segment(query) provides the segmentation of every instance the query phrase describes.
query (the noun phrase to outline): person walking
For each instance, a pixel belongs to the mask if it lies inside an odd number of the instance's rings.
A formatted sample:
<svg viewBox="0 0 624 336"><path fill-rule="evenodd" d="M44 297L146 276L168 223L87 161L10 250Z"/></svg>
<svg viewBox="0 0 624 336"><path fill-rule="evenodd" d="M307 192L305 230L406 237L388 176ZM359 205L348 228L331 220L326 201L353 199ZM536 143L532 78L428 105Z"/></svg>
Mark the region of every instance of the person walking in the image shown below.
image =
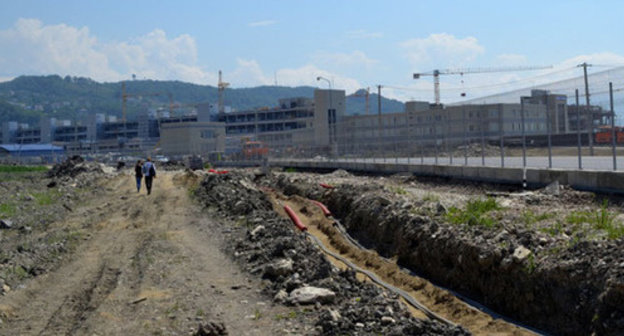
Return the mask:
<svg viewBox="0 0 624 336"><path fill-rule="evenodd" d="M143 164L141 160L138 160L135 166L135 174L136 182L137 192L140 192L141 185L141 181L143 177L142 166Z"/></svg>
<svg viewBox="0 0 624 336"><path fill-rule="evenodd" d="M146 162L143 164L142 169L143 174L145 179L145 185L147 190L147 194L150 195L151 193L153 179L156 178L156 168L152 161L151 162L151 157L148 157Z"/></svg>

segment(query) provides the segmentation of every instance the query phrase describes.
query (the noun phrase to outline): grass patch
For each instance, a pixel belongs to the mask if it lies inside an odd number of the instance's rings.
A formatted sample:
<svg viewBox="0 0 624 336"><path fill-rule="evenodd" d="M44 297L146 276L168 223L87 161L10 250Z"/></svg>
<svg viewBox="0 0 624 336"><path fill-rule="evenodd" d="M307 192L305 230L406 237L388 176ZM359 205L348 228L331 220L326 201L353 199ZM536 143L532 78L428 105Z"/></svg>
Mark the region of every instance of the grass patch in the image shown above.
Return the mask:
<svg viewBox="0 0 624 336"><path fill-rule="evenodd" d="M391 189L390 190L395 193L399 195L407 195L408 193L405 189L399 186L393 186L389 188Z"/></svg>
<svg viewBox="0 0 624 336"><path fill-rule="evenodd" d="M572 232L572 233L583 230L583 225L587 224L594 230L600 230L604 231L609 239L616 239L624 237L624 226L619 222L615 220L616 216L616 213L608 210L608 201L604 200L600 207L593 211L573 211L566 216L563 222L569 226L568 230ZM562 233L564 229L562 221L557 220L555 224L552 227L543 229L541 230L554 236L554 235Z"/></svg>
<svg viewBox="0 0 624 336"><path fill-rule="evenodd" d="M492 228L498 225L498 221L492 216L492 212L502 209L502 208L494 198L489 198L485 199L477 199L469 200L463 209L455 207L450 208L446 216L448 221L453 224L466 224L472 226L480 226Z"/></svg>
<svg viewBox="0 0 624 336"><path fill-rule="evenodd" d="M289 168L284 169L284 172L289 173L295 173L297 172L296 168L292 167L287 167Z"/></svg>
<svg viewBox="0 0 624 336"><path fill-rule="evenodd" d="M556 215L553 213L547 213L537 214L532 211L527 209L522 214L521 218L523 222L526 226L531 227L536 223L553 218Z"/></svg>
<svg viewBox="0 0 624 336"><path fill-rule="evenodd" d="M11 203L3 203L1 204L0 205L0 217L11 217L15 216L17 212L17 208L15 204Z"/></svg>
<svg viewBox="0 0 624 336"><path fill-rule="evenodd" d="M59 198L60 194L57 190L49 190L51 191L40 192L36 192L31 195L35 198L35 200L39 206L43 206L50 205L56 202L57 199Z"/></svg>
<svg viewBox="0 0 624 336"><path fill-rule="evenodd" d="M422 201L425 202L436 202L440 201L440 197L438 195L430 193L427 193L423 196Z"/></svg>
<svg viewBox="0 0 624 336"><path fill-rule="evenodd" d="M28 166L8 165L0 165L0 173L19 173L34 172L38 172L47 171L48 169L47 167L43 166Z"/></svg>

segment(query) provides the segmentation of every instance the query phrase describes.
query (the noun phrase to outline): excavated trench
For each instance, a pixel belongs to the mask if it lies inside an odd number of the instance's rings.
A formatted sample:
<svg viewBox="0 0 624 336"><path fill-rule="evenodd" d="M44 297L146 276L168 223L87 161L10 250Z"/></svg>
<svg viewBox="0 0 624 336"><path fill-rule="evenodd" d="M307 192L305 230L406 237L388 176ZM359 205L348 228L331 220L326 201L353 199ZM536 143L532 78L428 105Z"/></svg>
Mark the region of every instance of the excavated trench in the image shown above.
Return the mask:
<svg viewBox="0 0 624 336"><path fill-rule="evenodd" d="M374 271L387 281L410 292L413 296L440 314L465 327L475 334L528 334L527 330L503 322L472 308L451 294L418 277L411 276L399 270L404 267L436 283L451 289L500 313L539 330L564 335L619 335L624 328L624 317L621 306L624 299L624 280L620 272L603 265L604 253L613 253L605 259L623 267L622 260L613 250L618 245L585 242L536 261L531 258L521 258L514 254L523 243L529 247L530 234L511 232L505 241L493 239L494 233L480 232L466 234L449 225L428 217L416 214L403 204L370 191L376 187L368 185L350 185L327 189L320 187L318 181L294 178L282 173L270 183L290 198L286 198L306 219L311 207L303 197L323 202L344 225L348 233L373 252L357 251L337 232L330 221L314 215L307 220L320 236L329 242L333 249L356 263ZM396 263L388 263L384 258L391 258Z"/></svg>
<svg viewBox="0 0 624 336"><path fill-rule="evenodd" d="M325 247L363 269L372 272L385 282L404 291L420 303L439 316L465 328L475 335L535 335L530 331L518 326L496 318L467 304L448 291L437 287L425 279L402 271L395 261L386 259L374 251L362 249L349 242L347 238L337 228L333 219L324 215L322 211L309 200L297 195L289 196L270 191L269 195L276 211L282 215L286 216L282 206L287 205L292 208L306 226L309 233L318 238ZM404 300L409 307L413 315L418 318L427 318L425 314L420 310L411 306ZM329 261L340 268L348 267L342 262L329 256ZM359 272L358 278L363 281L371 281Z"/></svg>

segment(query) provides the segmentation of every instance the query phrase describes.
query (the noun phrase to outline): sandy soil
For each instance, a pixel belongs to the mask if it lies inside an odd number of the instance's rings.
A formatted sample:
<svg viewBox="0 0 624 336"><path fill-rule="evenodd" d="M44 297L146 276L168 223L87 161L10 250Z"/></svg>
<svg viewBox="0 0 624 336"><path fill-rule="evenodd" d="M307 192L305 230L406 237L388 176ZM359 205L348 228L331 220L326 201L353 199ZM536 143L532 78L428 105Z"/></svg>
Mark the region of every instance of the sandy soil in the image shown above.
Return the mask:
<svg viewBox="0 0 624 336"><path fill-rule="evenodd" d="M269 298L263 297L258 290L261 286L258 280L248 278L220 251L223 243L221 230L189 199L188 190L174 181L174 172L163 172L155 179L153 195L137 194L132 175L121 175L104 182L105 192L97 198L97 203L91 202L74 210L67 220L52 225L77 231L85 239L69 259L49 273L33 278L0 298L0 335L175 335L190 334L197 329L200 323L223 322L230 335L278 335L296 331L300 327L287 320L277 321L272 316L289 313L286 307L272 305Z"/></svg>

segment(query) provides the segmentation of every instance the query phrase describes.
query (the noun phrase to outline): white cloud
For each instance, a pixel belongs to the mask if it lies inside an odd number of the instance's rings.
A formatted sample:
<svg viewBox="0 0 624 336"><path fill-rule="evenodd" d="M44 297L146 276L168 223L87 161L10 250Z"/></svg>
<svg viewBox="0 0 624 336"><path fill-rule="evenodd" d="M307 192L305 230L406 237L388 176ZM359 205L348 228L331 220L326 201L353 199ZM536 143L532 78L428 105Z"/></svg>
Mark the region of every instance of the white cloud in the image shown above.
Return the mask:
<svg viewBox="0 0 624 336"><path fill-rule="evenodd" d="M365 30L354 30L346 32L345 35L347 38L358 39L370 39L379 38L383 37L383 33L379 32L369 32Z"/></svg>
<svg viewBox="0 0 624 336"><path fill-rule="evenodd" d="M257 61L253 60L239 59L237 61L237 67L231 74L226 76L230 82L235 83L234 87L265 85L274 85L276 76L278 85L283 86L313 86L326 87L326 83L315 80L319 76L327 78L332 81L332 87L339 89L343 89L350 93L362 87L357 80L336 73L321 69L314 65L310 64L295 68L285 68L277 70L275 73L266 74Z"/></svg>
<svg viewBox="0 0 624 336"><path fill-rule="evenodd" d="M624 56L609 52L603 52L601 53L597 53L585 55L579 55L565 60L556 65L559 67L566 68L569 67L573 67L585 62L599 66L624 66Z"/></svg>
<svg viewBox="0 0 624 336"><path fill-rule="evenodd" d="M12 51L4 54L0 60L0 77L12 77L24 74L52 74L84 76L101 81L115 81L128 78L134 73L140 78L179 80L205 84L216 82L216 76L197 65L197 49L195 41L191 36L185 34L169 39L165 32L158 29L129 42L100 43L87 27L77 28L63 24L53 25L44 25L41 21L34 19L19 19L14 26L6 30L0 31L0 49Z"/></svg>
<svg viewBox="0 0 624 336"><path fill-rule="evenodd" d="M253 27L260 27L273 25L277 23L275 20L262 20L264 21L260 21L252 22L248 23L248 26Z"/></svg>
<svg viewBox="0 0 624 336"><path fill-rule="evenodd" d="M479 44L475 37L468 37L461 39L446 33L432 34L425 38L421 38L411 39L400 43L400 46L406 51L406 56L416 69L422 69L423 66L432 66L434 61L436 66L442 64L451 67L462 66L473 60L479 55L484 53L485 48Z"/></svg>
<svg viewBox="0 0 624 336"><path fill-rule="evenodd" d="M368 57L366 54L361 51L356 50L350 53L332 53L324 51L318 51L312 55L312 59L314 63L319 64L326 66L337 67L349 67L353 66L369 68L378 63L379 61Z"/></svg>

